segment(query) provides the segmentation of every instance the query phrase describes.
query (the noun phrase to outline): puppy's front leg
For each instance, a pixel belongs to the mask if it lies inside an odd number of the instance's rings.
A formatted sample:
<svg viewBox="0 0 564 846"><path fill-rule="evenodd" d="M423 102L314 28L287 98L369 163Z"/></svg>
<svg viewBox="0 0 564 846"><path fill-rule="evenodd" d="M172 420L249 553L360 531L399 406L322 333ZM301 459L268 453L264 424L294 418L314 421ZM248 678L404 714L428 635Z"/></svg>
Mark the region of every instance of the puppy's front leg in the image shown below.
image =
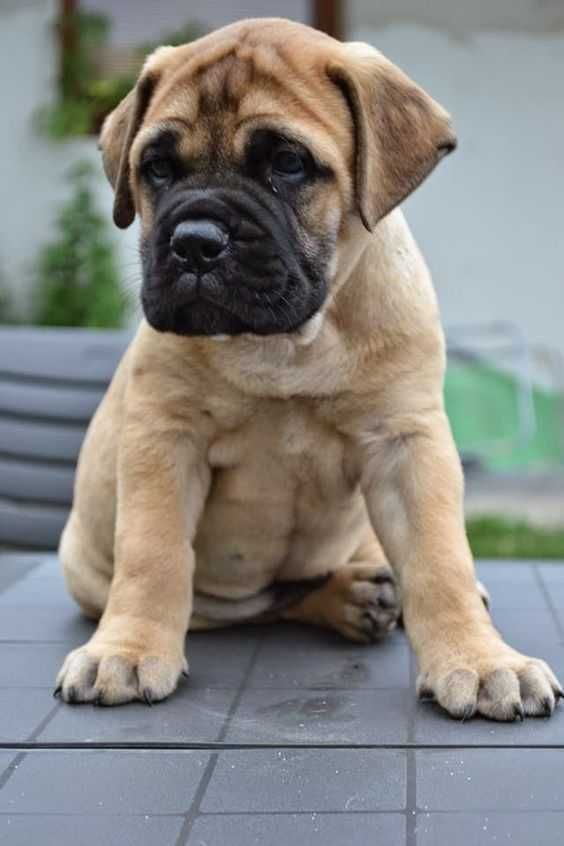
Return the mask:
<svg viewBox="0 0 564 846"><path fill-rule="evenodd" d="M453 717L467 718L476 712L497 720L513 720L524 715L550 715L561 690L559 683L545 662L522 655L508 646L495 629L481 599L476 583L473 563L464 528L462 471L445 415L440 410L417 417L394 417L359 436L362 466L362 485L371 519L401 585L405 625L420 666L418 689L420 694L433 696Z"/></svg>
<svg viewBox="0 0 564 846"><path fill-rule="evenodd" d="M110 706L141 698L149 703L163 699L175 690L181 672L188 670L184 654L184 643L192 607L194 559L192 542L209 486L209 471L193 438L153 421L150 431L142 421L126 423L119 448L118 497L114 575L107 605L96 632L87 644L68 655L56 681L65 702L93 702Z"/></svg>

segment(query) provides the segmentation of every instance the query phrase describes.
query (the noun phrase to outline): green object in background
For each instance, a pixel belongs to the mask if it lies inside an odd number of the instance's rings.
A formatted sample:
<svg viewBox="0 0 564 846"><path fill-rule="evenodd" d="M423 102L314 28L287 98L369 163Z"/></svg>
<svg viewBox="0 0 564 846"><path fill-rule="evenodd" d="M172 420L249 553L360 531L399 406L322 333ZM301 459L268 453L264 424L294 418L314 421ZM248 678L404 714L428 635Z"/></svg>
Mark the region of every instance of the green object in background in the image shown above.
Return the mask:
<svg viewBox="0 0 564 846"><path fill-rule="evenodd" d="M65 45L62 54L62 64L58 88L58 95L55 101L39 109L35 116L36 127L48 137L56 141L72 137L99 133L104 119L133 88L146 55L162 44L174 46L187 43L205 34L204 28L195 22L188 22L173 32L164 33L154 42L141 45L133 51L136 58L131 69L117 74L103 75L97 61L101 48L107 47L112 25L111 17L102 13L81 9L72 13L62 10L55 25Z"/></svg>
<svg viewBox="0 0 564 846"><path fill-rule="evenodd" d="M5 282L1 265L0 267L0 324L10 324L16 322L12 298L10 291Z"/></svg>
<svg viewBox="0 0 564 846"><path fill-rule="evenodd" d="M535 430L528 442L519 443L518 387L515 379L509 374L476 360L468 361L449 360L445 385L445 403L457 445L461 453L479 458L487 469L499 471L535 466L564 465L563 397L538 387L533 388L533 400L536 422Z"/></svg>
<svg viewBox="0 0 564 846"><path fill-rule="evenodd" d="M57 233L55 239L40 249L36 271L35 313L33 317L34 325L101 328L120 328L124 324L128 309L127 299L120 286L114 246L109 234L108 223L97 210L91 184L94 174L93 167L88 163L79 163L68 172L72 190L70 198L57 216Z"/></svg>
<svg viewBox="0 0 564 846"><path fill-rule="evenodd" d="M564 559L564 528L551 529L532 526L523 521L517 521L488 516L489 517L473 518L467 521L466 529L472 552L476 558L543 559Z"/></svg>

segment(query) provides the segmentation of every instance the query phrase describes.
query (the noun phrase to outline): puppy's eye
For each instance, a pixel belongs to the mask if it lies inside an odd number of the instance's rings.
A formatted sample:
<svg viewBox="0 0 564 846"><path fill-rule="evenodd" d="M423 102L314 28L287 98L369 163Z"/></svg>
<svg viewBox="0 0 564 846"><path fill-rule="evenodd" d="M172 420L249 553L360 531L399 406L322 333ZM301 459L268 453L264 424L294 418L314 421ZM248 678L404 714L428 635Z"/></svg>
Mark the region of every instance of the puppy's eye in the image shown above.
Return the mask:
<svg viewBox="0 0 564 846"><path fill-rule="evenodd" d="M173 177L173 166L169 159L161 158L156 158L146 162L143 169L146 176L151 183L157 187L160 187L171 181Z"/></svg>
<svg viewBox="0 0 564 846"><path fill-rule="evenodd" d="M301 179L305 174L306 167L303 156L294 150L286 149L281 149L274 154L272 161L272 170L275 175L294 181Z"/></svg>

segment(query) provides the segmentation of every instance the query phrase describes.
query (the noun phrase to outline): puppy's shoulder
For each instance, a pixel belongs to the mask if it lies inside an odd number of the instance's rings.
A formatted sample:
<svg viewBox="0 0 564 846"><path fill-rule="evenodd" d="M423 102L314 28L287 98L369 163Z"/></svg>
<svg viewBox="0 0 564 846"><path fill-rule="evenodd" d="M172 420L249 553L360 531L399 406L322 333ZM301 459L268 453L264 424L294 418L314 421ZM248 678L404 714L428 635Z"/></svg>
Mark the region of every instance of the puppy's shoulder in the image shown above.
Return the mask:
<svg viewBox="0 0 564 846"><path fill-rule="evenodd" d="M402 211L398 207L378 225L373 235L371 250L371 257L375 271L381 279L380 292L384 295L406 298L405 308L409 311L410 302L420 307L427 303L434 317L438 317L437 300L429 269Z"/></svg>
<svg viewBox="0 0 564 846"><path fill-rule="evenodd" d="M201 339L158 332L151 328L146 321L142 321L122 362L120 378L121 386L127 407L135 406L152 414L165 413L167 409L176 415L183 410L196 409L199 400L208 396L212 383L212 377Z"/></svg>

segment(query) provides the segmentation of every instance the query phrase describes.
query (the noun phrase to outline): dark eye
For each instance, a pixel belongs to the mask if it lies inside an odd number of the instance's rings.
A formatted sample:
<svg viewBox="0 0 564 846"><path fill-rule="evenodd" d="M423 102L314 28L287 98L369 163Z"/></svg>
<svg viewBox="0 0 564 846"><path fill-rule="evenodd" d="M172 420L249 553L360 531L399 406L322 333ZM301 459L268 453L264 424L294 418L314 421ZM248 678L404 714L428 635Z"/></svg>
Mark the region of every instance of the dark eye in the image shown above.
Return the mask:
<svg viewBox="0 0 564 846"><path fill-rule="evenodd" d="M305 175L305 162L303 156L294 150L286 149L282 149L275 153L272 160L272 170L274 174L287 179L297 180Z"/></svg>
<svg viewBox="0 0 564 846"><path fill-rule="evenodd" d="M167 159L162 158L149 160L144 166L144 173L154 186L161 186L170 181L173 176L173 168L172 163Z"/></svg>

